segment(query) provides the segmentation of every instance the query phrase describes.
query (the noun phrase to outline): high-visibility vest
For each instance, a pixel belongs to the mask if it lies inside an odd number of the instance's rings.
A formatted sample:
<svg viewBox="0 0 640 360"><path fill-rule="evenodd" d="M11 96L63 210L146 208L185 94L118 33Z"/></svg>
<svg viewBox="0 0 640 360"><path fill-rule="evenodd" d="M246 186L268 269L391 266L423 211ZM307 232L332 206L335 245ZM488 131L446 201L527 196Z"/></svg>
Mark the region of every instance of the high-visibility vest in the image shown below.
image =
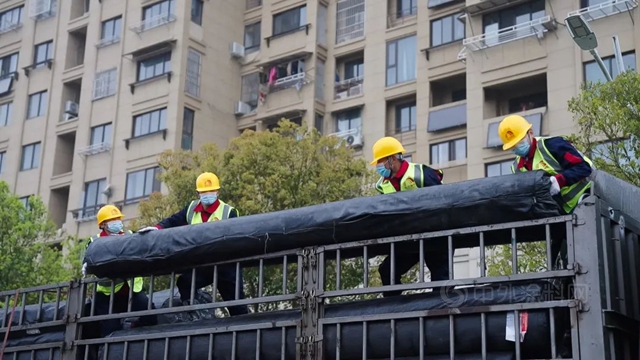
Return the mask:
<svg viewBox="0 0 640 360"><path fill-rule="evenodd" d="M400 192L412 190L424 187L424 179L423 166L420 164L412 163L408 163L409 165L405 173L400 181ZM383 194L395 193L396 189L390 181L382 177L380 177L375 186L378 191ZM433 170L441 173L443 172L440 170Z"/></svg>
<svg viewBox="0 0 640 360"><path fill-rule="evenodd" d="M219 205L215 212L210 216L207 222L211 222L221 220L228 219L230 214L233 210L237 211L235 208L227 204L220 200L219 200ZM187 212L186 219L187 223L192 225L197 224L203 223L202 216L200 212L194 212L195 208L200 202L199 200L195 200L190 203Z"/></svg>
<svg viewBox="0 0 640 360"><path fill-rule="evenodd" d="M108 296L111 292L111 288L112 280L104 280L98 282L96 291ZM131 280L128 281L129 286L133 288L133 292L137 293L142 291L144 281L142 277L137 277L133 279L133 285ZM114 289L114 294L120 291L124 283L124 279L113 279ZM102 236L99 234L91 237L88 242L87 247L95 240ZM126 230L124 234L133 234L132 230Z"/></svg>
<svg viewBox="0 0 640 360"><path fill-rule="evenodd" d="M532 164L532 171L538 170L542 170L553 176L564 170L558 161L554 158L545 145L545 140L550 137L535 137L536 141L536 148ZM571 213L578 203L580 198L591 186L592 182L586 179L584 179L574 184L561 188L560 195L562 208L567 214ZM511 167L512 174L516 172L521 157L517 155ZM587 157L581 154L586 162L593 168L592 161ZM522 172L529 171L524 167L518 169Z"/></svg>

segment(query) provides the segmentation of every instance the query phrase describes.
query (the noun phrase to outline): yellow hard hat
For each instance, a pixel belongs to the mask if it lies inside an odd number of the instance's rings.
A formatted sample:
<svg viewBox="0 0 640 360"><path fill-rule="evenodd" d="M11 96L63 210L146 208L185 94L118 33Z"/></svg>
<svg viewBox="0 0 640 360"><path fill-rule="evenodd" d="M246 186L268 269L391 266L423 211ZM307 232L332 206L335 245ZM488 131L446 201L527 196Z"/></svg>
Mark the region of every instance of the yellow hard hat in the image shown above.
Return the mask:
<svg viewBox="0 0 640 360"><path fill-rule="evenodd" d="M530 123L523 117L518 115L511 115L504 118L500 123L498 129L499 136L503 143L503 150L508 150L512 148L522 140L526 135L528 131L532 128L532 124Z"/></svg>
<svg viewBox="0 0 640 360"><path fill-rule="evenodd" d="M400 142L396 138L392 137L384 137L375 142L373 146L373 161L369 164L374 165L381 159L392 155L399 154L404 154L405 150Z"/></svg>
<svg viewBox="0 0 640 360"><path fill-rule="evenodd" d="M199 192L203 192L214 191L220 189L220 183L218 177L213 173L209 172L205 172L198 176L196 183L196 190Z"/></svg>
<svg viewBox="0 0 640 360"><path fill-rule="evenodd" d="M97 222L99 227L103 222L124 217L124 216L121 212L116 206L112 205L105 205L98 210L97 217Z"/></svg>

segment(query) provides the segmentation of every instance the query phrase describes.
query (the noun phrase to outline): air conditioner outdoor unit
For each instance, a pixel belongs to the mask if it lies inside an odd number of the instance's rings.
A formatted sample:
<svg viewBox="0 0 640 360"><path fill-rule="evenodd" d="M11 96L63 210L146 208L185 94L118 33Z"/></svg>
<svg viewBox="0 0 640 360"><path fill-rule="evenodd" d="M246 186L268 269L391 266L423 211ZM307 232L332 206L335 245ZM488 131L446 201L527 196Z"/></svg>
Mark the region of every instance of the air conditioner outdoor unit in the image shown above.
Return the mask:
<svg viewBox="0 0 640 360"><path fill-rule="evenodd" d="M243 45L236 42L232 42L230 48L231 56L235 58L243 58L245 54L245 50Z"/></svg>
<svg viewBox="0 0 640 360"><path fill-rule="evenodd" d="M247 104L241 101L238 101L235 106L234 114L237 116L242 116L248 114L250 111L251 113L251 107Z"/></svg>
<svg viewBox="0 0 640 360"><path fill-rule="evenodd" d="M72 120L77 119L77 115L69 114L70 113L65 113L63 117L63 121L68 121Z"/></svg>
<svg viewBox="0 0 640 360"><path fill-rule="evenodd" d="M331 134L334 136L340 137L345 141L347 146L352 147L361 147L363 144L363 137L361 133L360 129L355 128Z"/></svg>
<svg viewBox="0 0 640 360"><path fill-rule="evenodd" d="M78 104L72 101L67 101L65 105L65 113L67 114L71 114L77 117L78 113Z"/></svg>

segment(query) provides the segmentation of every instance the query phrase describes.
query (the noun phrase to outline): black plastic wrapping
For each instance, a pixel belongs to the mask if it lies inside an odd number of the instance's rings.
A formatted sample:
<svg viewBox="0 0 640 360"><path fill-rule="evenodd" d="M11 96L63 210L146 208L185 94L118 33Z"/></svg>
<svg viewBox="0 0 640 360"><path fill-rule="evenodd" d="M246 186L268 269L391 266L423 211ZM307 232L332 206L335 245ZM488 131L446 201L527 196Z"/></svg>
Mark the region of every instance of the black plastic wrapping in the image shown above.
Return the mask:
<svg viewBox="0 0 640 360"><path fill-rule="evenodd" d="M229 219L222 221L115 237L103 237L93 242L87 250L85 258L88 272L101 277L127 277L165 272L169 269L201 265L237 258L238 254L249 256L304 247L346 242L498 223L536 219L560 215L560 209L549 193L550 182L545 172L537 171L467 181L404 192L353 199L295 209Z"/></svg>
<svg viewBox="0 0 640 360"><path fill-rule="evenodd" d="M53 346L46 348L29 351L11 352L11 347L19 347L40 344L51 344L58 343L61 345L64 341L64 332L52 332L7 341L5 354L3 355L1 360L60 360L60 347Z"/></svg>
<svg viewBox="0 0 640 360"><path fill-rule="evenodd" d="M461 309L474 306L487 306L499 304L537 302L556 298L557 290L547 281L517 285L503 286L499 285L456 290L444 299L439 293L431 293L353 302L326 306L324 318L331 318L419 311L455 307ZM209 334L193 335L199 330L251 324L257 327L266 323L273 325L260 331L260 360L281 359L282 329L274 326L281 321L299 320L302 314L297 309L178 324L165 325L114 332L111 336L144 335L161 335L169 332L188 331L191 336L190 360L208 359L209 346ZM549 310L529 310L528 330L521 345L523 359L551 358ZM471 360L477 358L481 352L481 314L455 315L454 325L456 354L467 354ZM449 356L449 316L424 318L425 356ZM415 318L396 320L395 356L410 358L419 356L419 320ZM487 352L492 353L513 353L515 346L513 342L505 340L507 314L488 312L486 318ZM371 321L368 326L367 337L368 358L384 359L390 357L390 338L391 330L389 321ZM341 359L362 359L362 323L341 324ZM236 334L236 359L256 359L256 331L243 331ZM230 358L233 344L231 333L213 334L213 360ZM336 325L325 325L323 329L323 359L335 359ZM184 359L187 341L186 335L170 338L168 359ZM293 325L285 330L285 359L295 359L296 343L296 329ZM161 337L148 341L148 359L164 358L165 339ZM143 342L128 342L127 358L141 359L144 351ZM565 313L556 311L556 332L558 344L566 328ZM107 359L123 359L123 343L110 344ZM496 354L496 359L501 359L500 354Z"/></svg>

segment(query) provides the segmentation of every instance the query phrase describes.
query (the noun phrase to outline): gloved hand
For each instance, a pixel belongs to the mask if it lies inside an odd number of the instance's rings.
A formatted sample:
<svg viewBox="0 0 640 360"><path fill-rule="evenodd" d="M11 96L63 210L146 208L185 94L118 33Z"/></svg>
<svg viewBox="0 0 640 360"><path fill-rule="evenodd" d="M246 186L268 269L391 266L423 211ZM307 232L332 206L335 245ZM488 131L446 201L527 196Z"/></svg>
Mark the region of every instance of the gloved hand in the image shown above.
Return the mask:
<svg viewBox="0 0 640 360"><path fill-rule="evenodd" d="M87 274L87 263L83 263L82 270L82 274L83 278L85 278Z"/></svg>
<svg viewBox="0 0 640 360"><path fill-rule="evenodd" d="M556 194L560 193L560 187L558 183L556 178L553 176L551 177L550 178L551 185L550 192L551 196L555 196Z"/></svg>
<svg viewBox="0 0 640 360"><path fill-rule="evenodd" d="M158 228L154 226L150 226L148 227L143 228L139 230L138 229L138 233L144 234L145 233L152 231L158 230Z"/></svg>

